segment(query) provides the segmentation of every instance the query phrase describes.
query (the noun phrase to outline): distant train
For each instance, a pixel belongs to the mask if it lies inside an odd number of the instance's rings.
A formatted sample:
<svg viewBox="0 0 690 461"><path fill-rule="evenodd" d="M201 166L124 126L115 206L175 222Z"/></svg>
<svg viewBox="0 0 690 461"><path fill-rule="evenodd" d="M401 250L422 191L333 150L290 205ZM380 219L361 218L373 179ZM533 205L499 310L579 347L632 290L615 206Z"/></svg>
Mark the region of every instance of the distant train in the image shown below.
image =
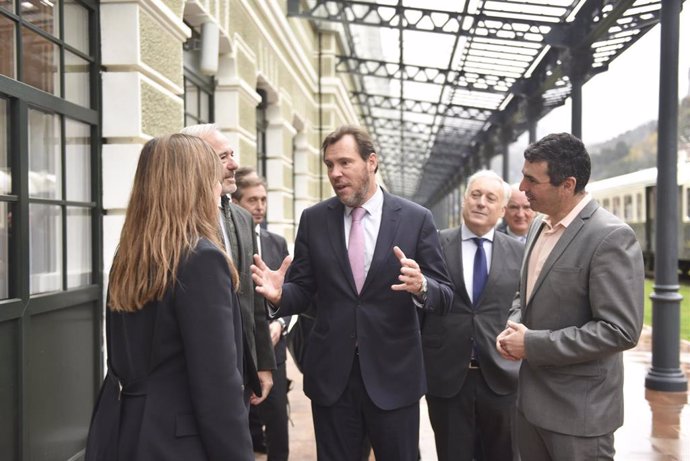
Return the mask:
<svg viewBox="0 0 690 461"><path fill-rule="evenodd" d="M655 242L656 196L657 168L648 168L631 173L589 183L586 188L597 201L605 208L629 224L635 232L643 251L646 271L651 275L654 266ZM680 273L683 278L688 278L690 274L690 162L686 158L685 151L680 151L678 156L684 160L678 163L678 202L679 208L678 231L678 264Z"/></svg>

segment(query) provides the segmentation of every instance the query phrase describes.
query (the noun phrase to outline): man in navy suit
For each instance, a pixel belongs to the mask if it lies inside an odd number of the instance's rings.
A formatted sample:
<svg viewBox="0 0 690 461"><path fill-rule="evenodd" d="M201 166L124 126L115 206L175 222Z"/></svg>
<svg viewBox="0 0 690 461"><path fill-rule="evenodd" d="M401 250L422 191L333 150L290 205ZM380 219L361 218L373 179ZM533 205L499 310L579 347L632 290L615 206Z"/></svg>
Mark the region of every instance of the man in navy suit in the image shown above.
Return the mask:
<svg viewBox="0 0 690 461"><path fill-rule="evenodd" d="M249 414L250 430L255 451L267 453L267 461L288 461L289 449L287 398L288 384L286 369L286 341L285 337L290 317L271 320L269 327L276 360L276 368L273 372L273 386L267 398L257 406L251 406ZM286 240L281 236L260 227L265 218L267 209L267 190L265 181L252 167L242 167L235 171L236 191L231 194L233 202L247 210L252 216L257 238L257 247L260 255L269 268L278 268L288 253Z"/></svg>
<svg viewBox="0 0 690 461"><path fill-rule="evenodd" d="M426 397L439 461L459 461L477 459L488 461L511 461L514 457L514 440L512 430L515 408L519 363L501 357L494 346L495 337L504 329L512 302L519 287L520 270L524 246L517 240L495 230L496 222L504 212L511 188L493 171L482 170L469 177L462 206L463 226L441 231L440 241L455 289L452 308L446 316L425 315L422 331L424 354L429 389Z"/></svg>
<svg viewBox="0 0 690 461"><path fill-rule="evenodd" d="M286 259L278 271L270 271L258 256L252 269L257 289L272 305L270 314L283 316L303 312L314 298L316 313L315 325L309 339L304 368L304 389L312 404L318 459L322 461L360 461L363 437L369 436L377 461L416 461L418 453L419 423L419 400L426 390L418 310L441 315L446 312L452 303L453 289L441 252L436 229L430 212L421 206L385 192L376 184L378 158L369 135L359 127L344 126L327 136L322 145L323 159L336 197L318 203L303 212L296 237L294 259L285 278L290 259Z"/></svg>

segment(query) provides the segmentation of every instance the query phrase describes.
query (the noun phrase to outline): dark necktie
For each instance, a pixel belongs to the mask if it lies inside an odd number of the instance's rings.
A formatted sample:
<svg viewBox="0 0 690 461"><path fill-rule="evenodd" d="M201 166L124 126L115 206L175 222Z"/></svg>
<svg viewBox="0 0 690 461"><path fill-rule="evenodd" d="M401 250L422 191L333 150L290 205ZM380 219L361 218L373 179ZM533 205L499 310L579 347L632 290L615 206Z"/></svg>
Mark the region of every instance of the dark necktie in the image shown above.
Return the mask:
<svg viewBox="0 0 690 461"><path fill-rule="evenodd" d="M365 279L365 247L364 232L362 220L365 214L366 210L360 207L357 207L352 210L351 215L352 221L349 235L348 250L348 256L353 276L358 294L361 290Z"/></svg>
<svg viewBox="0 0 690 461"><path fill-rule="evenodd" d="M487 281L488 275L486 255L483 246L483 242L488 240L481 238L471 238L477 244L477 250L474 257L473 274L473 306L477 306L482 293Z"/></svg>

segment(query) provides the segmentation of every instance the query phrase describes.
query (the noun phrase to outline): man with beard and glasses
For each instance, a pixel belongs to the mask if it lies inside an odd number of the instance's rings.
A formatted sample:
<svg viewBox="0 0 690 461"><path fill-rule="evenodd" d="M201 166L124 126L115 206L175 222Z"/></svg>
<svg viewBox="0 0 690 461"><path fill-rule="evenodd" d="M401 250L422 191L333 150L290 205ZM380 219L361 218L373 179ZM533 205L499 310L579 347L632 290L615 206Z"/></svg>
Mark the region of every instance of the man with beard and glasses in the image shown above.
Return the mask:
<svg viewBox="0 0 690 461"><path fill-rule="evenodd" d="M270 271L258 256L252 269L257 289L271 304L269 312L273 317L302 313L314 298L316 318L304 361L304 389L312 404L318 459L322 461L361 461L363 437L369 437L377 461L416 461L418 453L419 425L419 400L426 391L418 311L444 315L452 303L453 289L441 252L437 232L430 212L423 207L383 191L376 181L378 158L369 135L358 127L344 126L327 136L322 145L323 160L336 196L306 209L302 214L295 243L294 260L288 270L289 257L277 271Z"/></svg>

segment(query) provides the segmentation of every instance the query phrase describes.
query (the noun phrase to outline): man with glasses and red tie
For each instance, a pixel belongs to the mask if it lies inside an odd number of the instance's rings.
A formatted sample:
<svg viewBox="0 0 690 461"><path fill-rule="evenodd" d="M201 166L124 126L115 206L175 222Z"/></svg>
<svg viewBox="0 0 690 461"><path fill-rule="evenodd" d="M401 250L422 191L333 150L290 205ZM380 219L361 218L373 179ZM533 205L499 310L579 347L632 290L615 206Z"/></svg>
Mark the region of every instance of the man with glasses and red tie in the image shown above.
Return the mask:
<svg viewBox="0 0 690 461"><path fill-rule="evenodd" d="M304 389L312 404L318 459L322 461L360 461L362 443L365 435L369 438L377 461L417 461L419 426L419 400L426 391L419 318L419 310L439 315L449 310L453 290L441 253L436 229L430 212L421 206L385 192L377 184L378 158L369 135L358 127L345 126L328 135L322 145L323 158L335 196L306 209L302 214L295 243L294 259L288 271L289 257L277 271L270 271L258 256L252 270L257 289L272 305L272 316L282 316L301 313L314 298L316 311L315 326L310 336L304 364Z"/></svg>
<svg viewBox="0 0 690 461"><path fill-rule="evenodd" d="M496 223L503 214L510 195L510 186L492 171L482 170L471 176L467 182L462 209L463 223L461 227L440 231L440 238L442 249L455 289L452 308L446 316L424 315L422 335L424 355L429 389L426 397L439 461L510 461L514 459L512 427L515 407L519 363L501 358L494 346L495 338L504 328L514 296L519 287L520 266L524 247L519 241L494 230Z"/></svg>

